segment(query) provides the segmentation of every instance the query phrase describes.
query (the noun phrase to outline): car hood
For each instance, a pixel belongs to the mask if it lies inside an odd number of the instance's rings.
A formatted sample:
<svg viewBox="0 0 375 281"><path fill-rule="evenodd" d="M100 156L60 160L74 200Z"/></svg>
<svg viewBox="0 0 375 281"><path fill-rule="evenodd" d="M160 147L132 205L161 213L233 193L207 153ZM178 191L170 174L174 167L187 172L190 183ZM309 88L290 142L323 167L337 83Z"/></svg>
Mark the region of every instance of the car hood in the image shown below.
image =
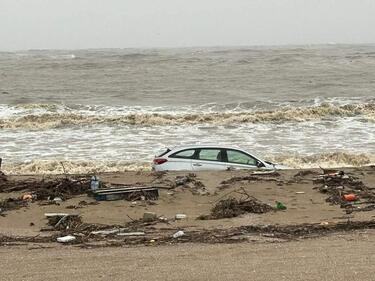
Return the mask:
<svg viewBox="0 0 375 281"><path fill-rule="evenodd" d="M273 164L274 168L278 170L292 169L290 167L280 164Z"/></svg>
<svg viewBox="0 0 375 281"><path fill-rule="evenodd" d="M266 165L266 169L272 169L281 170L290 169L290 167L288 167L282 164L272 163L267 161L264 163L268 164Z"/></svg>

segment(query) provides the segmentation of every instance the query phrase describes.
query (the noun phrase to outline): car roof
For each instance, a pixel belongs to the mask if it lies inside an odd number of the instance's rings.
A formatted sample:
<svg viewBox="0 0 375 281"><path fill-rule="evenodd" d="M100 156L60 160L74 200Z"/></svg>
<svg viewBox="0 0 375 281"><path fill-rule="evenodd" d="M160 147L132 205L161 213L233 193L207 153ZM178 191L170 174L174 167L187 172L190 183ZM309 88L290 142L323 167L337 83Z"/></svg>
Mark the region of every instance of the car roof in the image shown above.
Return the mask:
<svg viewBox="0 0 375 281"><path fill-rule="evenodd" d="M177 151L187 149L207 148L211 148L228 149L232 149L242 151L247 153L258 159L262 159L262 157L259 157L256 153L250 152L239 147L235 146L229 146L210 144L198 144L196 145L192 145L176 146L172 148L167 148L171 151L168 152L168 154L174 153Z"/></svg>
<svg viewBox="0 0 375 281"><path fill-rule="evenodd" d="M193 145L177 146L170 149L174 151L177 150L189 149L206 148L214 148L227 149L231 149L244 150L240 148L235 146L226 146L214 144L205 144L201 145Z"/></svg>

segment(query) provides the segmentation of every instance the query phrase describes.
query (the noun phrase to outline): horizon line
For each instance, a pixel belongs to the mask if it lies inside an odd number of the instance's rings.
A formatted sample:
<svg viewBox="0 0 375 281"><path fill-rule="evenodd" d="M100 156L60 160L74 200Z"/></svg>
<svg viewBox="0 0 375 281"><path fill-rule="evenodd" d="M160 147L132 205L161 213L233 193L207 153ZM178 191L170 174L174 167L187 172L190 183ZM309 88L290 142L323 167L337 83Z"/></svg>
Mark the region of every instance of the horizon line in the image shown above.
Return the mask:
<svg viewBox="0 0 375 281"><path fill-rule="evenodd" d="M155 50L178 49L192 49L207 48L217 49L234 48L232 49L241 48L270 48L268 49L277 48L282 48L315 47L319 47L350 46L375 46L375 42L359 43L341 43L329 42L327 43L317 43L295 44L265 44L263 45L259 44L249 45L245 44L241 45L210 45L172 46L150 46L128 47L97 47L75 48L40 48L18 49L3 49L5 50L0 49L0 52L16 52L39 51L66 51L103 50L130 50L134 49L143 50Z"/></svg>

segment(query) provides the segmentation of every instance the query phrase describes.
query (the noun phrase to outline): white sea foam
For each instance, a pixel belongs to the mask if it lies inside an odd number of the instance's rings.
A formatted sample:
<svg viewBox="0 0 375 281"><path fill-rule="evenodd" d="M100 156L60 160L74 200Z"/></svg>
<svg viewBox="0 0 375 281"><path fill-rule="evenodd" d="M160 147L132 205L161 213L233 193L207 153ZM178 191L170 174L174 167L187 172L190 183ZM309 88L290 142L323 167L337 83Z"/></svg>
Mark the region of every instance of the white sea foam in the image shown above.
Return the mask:
<svg viewBox="0 0 375 281"><path fill-rule="evenodd" d="M2 170L7 174L24 174L62 174L65 172L69 174L101 173L110 172L139 171L151 171L151 162L145 162L117 161L92 160L88 161L82 160L71 161L67 160L42 160L27 161L22 163L5 163ZM268 157L279 163L286 165L291 168L317 168L322 167L327 168L350 167L357 167L369 165L375 163L375 155L340 153L324 153L326 154L321 154L306 156L299 156L281 155L273 157Z"/></svg>
<svg viewBox="0 0 375 281"><path fill-rule="evenodd" d="M182 113L178 111L170 112L148 112L144 110L137 111L136 109L115 111L113 108L97 108L93 110L89 107L76 109L60 107L53 105L33 105L23 106L28 110L34 110L30 113L16 114L0 119L0 128L7 129L15 129L19 128L30 129L41 129L60 128L70 126L87 126L104 124L109 125L132 125L159 126L204 124L225 125L248 123L268 123L291 122L300 122L314 120L320 120L328 118L360 117L369 121L372 121L375 114L375 103L369 103L367 104L350 104L338 106L330 104L322 104L318 106L303 107L299 108L291 107L269 111L246 111L240 112L231 110L222 112L201 112L197 113L192 110L188 113Z"/></svg>
<svg viewBox="0 0 375 281"><path fill-rule="evenodd" d="M151 170L151 165L148 163L143 163L141 162L137 163L122 161L70 161L48 160L39 160L27 161L23 163L5 163L2 170L7 174L19 175L46 174L63 174L65 169L66 174L77 174L96 173L115 172L134 171Z"/></svg>

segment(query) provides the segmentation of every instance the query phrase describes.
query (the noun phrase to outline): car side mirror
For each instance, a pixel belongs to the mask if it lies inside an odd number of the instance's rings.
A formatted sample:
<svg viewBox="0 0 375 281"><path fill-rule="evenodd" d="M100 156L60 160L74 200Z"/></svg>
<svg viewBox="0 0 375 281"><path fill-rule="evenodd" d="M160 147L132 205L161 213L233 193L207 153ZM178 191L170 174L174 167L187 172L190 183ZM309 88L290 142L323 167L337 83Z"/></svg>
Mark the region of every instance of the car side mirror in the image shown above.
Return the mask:
<svg viewBox="0 0 375 281"><path fill-rule="evenodd" d="M261 161L257 160L256 165L259 169L260 168L265 167L265 166Z"/></svg>

